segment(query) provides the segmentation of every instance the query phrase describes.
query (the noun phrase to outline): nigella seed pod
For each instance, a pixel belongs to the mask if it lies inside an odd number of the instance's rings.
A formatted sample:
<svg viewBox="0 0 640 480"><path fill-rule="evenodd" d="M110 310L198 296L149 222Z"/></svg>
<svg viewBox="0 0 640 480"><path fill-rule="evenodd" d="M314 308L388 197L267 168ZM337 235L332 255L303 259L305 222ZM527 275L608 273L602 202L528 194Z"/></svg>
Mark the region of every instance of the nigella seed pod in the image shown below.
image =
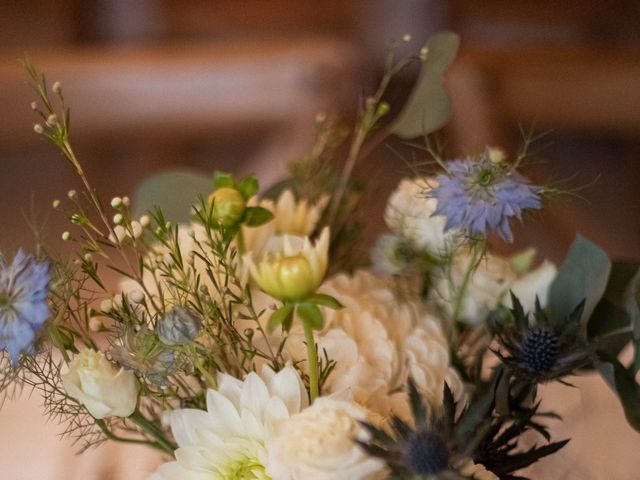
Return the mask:
<svg viewBox="0 0 640 480"><path fill-rule="evenodd" d="M160 318L156 325L156 332L161 342L167 345L180 345L191 342L198 336L201 325L201 320L198 314L192 310L184 307L176 306Z"/></svg>

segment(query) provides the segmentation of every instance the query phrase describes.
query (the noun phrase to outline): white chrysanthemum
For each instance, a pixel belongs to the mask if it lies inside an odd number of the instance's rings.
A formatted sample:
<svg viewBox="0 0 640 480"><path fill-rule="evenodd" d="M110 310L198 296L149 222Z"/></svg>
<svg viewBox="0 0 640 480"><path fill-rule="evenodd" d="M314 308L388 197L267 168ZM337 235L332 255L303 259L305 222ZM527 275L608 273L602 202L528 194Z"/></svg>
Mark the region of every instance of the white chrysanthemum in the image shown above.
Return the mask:
<svg viewBox="0 0 640 480"><path fill-rule="evenodd" d="M389 197L384 216L386 224L393 233L407 239L416 250L429 252L434 255L440 255L450 249L455 233L449 232L445 234L444 229L446 221L445 216L433 216L437 206L437 199L427 198L426 193L435 185L433 179L416 178L410 179L405 178L400 183L398 187Z"/></svg>
<svg viewBox="0 0 640 480"><path fill-rule="evenodd" d="M448 269L442 272L435 280L432 295L436 302L450 319L456 314L456 319L471 324L478 324L484 321L490 311L495 308L512 285L516 278L508 263L505 259L488 253L479 262L475 268L470 272L475 256L466 250L458 250L455 255ZM458 300L461 291L463 297Z"/></svg>
<svg viewBox="0 0 640 480"><path fill-rule="evenodd" d="M267 473L275 480L372 480L380 478L385 474L383 461L370 457L354 441L355 439L366 440L366 434L359 422L367 420L365 411L354 403L347 401L321 397L316 400L312 406L279 425L269 444Z"/></svg>
<svg viewBox="0 0 640 480"><path fill-rule="evenodd" d="M328 394L350 389L353 395L353 400L383 417L388 416L391 412L404 413L406 400L403 393L390 394L405 388L410 372L415 377L420 390L432 405L439 405L442 401L443 383L445 379L457 394L462 394L462 383L450 363L448 346L438 319L426 312L420 303L408 300L400 300L393 292L391 282L366 271L358 271L352 276L341 274L324 283L320 291L336 298L345 307L339 310L324 309L326 328L314 335L320 352L326 351L329 358L337 363L324 384L324 393ZM294 328L286 345L287 353L295 360L305 360L304 336L294 322Z"/></svg>
<svg viewBox="0 0 640 480"><path fill-rule="evenodd" d="M288 189L283 191L275 202L271 200L262 200L259 205L271 211L274 215L273 220L257 228L243 227L243 234L246 251L258 254L263 250L271 238L276 236L293 235L302 237L311 235L315 228L328 202L328 197L323 197L314 205L305 200L296 201L292 192Z"/></svg>
<svg viewBox="0 0 640 480"><path fill-rule="evenodd" d="M267 441L280 425L307 406L306 391L296 371L288 366L276 374L267 367L263 367L262 376L251 372L243 382L226 374L220 374L218 380L218 390L207 390L207 411L183 409L170 412L170 421L173 434L179 447L175 452L176 461L162 465L149 480L234 480L238 479L253 480L270 480L265 471L268 457Z"/></svg>

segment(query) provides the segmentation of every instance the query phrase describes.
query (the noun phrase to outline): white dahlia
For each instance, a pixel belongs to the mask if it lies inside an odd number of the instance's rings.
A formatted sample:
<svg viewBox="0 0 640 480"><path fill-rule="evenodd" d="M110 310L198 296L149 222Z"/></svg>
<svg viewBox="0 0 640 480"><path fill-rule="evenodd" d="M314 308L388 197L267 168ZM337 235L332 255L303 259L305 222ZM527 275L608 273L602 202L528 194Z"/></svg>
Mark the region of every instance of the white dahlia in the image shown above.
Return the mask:
<svg viewBox="0 0 640 480"><path fill-rule="evenodd" d="M437 406L442 402L443 383L445 379L457 394L462 394L462 384L457 374L450 364L448 345L438 319L427 312L419 302L401 299L393 292L393 282L366 271L358 271L352 276L341 274L326 281L319 290L336 298L345 307L339 310L324 309L326 327L315 335L320 353L326 351L328 357L337 363L324 384L323 394L337 393L347 389L351 391L355 402L386 418L392 411L401 414L405 411L406 397L400 392L405 387L410 373L414 376L420 390L433 406ZM294 360L305 360L304 337L295 325L286 346L287 352Z"/></svg>
<svg viewBox="0 0 640 480"><path fill-rule="evenodd" d="M363 441L367 438L366 433L359 422L367 420L366 411L352 402L330 398L322 397L316 400L313 405L278 426L269 444L267 475L276 480L371 480L382 478L385 473L384 462L369 456L354 440L358 439Z"/></svg>
<svg viewBox="0 0 640 480"><path fill-rule="evenodd" d="M439 215L433 216L437 206L437 200L433 198L427 198L426 193L436 185L433 179L418 178L410 179L404 178L389 198L384 215L386 224L393 233L408 240L417 251L426 251L433 255L441 255L450 249L455 233L449 232L445 234L444 229L447 218Z"/></svg>
<svg viewBox="0 0 640 480"><path fill-rule="evenodd" d="M188 409L175 410L169 413L172 432L179 446L175 453L175 461L160 466L150 480L237 480L270 480L266 470L268 456L267 441L280 424L307 406L307 394L296 371L289 365L276 374L267 367L263 368L261 376L251 372L243 382L225 373L218 376L218 390L207 390L207 411Z"/></svg>

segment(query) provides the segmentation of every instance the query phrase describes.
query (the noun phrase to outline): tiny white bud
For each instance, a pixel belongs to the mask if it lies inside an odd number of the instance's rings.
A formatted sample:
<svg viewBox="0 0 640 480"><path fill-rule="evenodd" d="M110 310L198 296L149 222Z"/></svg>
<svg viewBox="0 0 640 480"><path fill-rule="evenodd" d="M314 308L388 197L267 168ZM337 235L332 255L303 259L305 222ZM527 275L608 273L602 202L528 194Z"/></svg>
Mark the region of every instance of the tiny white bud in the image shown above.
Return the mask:
<svg viewBox="0 0 640 480"><path fill-rule="evenodd" d="M60 82L59 81L55 81L52 86L52 91L57 94L60 94L62 90L62 87Z"/></svg>
<svg viewBox="0 0 640 480"><path fill-rule="evenodd" d="M121 294L115 294L113 298L113 306L115 306L122 307L123 303L123 299Z"/></svg>
<svg viewBox="0 0 640 480"><path fill-rule="evenodd" d="M61 204L60 200L56 199L52 202L52 207L55 209L59 208L59 207Z"/></svg>
<svg viewBox="0 0 640 480"><path fill-rule="evenodd" d="M149 226L151 222L150 217L146 215L142 215L144 216L141 216L139 221L142 227L146 227L145 228Z"/></svg>
<svg viewBox="0 0 640 480"><path fill-rule="evenodd" d="M118 213L113 216L113 223L117 225L121 224L124 218L122 214Z"/></svg>
<svg viewBox="0 0 640 480"><path fill-rule="evenodd" d="M165 224L165 229L167 230L171 229L172 224L170 223L172 222L168 221Z"/></svg>
<svg viewBox="0 0 640 480"><path fill-rule="evenodd" d="M111 234L109 236L109 240L113 243L121 243L125 238L126 240L127 234L125 228L120 225L116 225L113 230L115 235Z"/></svg>
<svg viewBox="0 0 640 480"><path fill-rule="evenodd" d="M402 38L403 42L408 43L412 40L412 38L411 34L407 34L409 33L405 34L404 34Z"/></svg>
<svg viewBox="0 0 640 480"><path fill-rule="evenodd" d="M419 54L419 58L424 61L426 58L428 54L428 48L426 47L424 47L420 49Z"/></svg>
<svg viewBox="0 0 640 480"><path fill-rule="evenodd" d="M40 124L35 124L33 128L34 132L38 134L42 134L44 133L44 129L42 125Z"/></svg>
<svg viewBox="0 0 640 480"><path fill-rule="evenodd" d="M127 207L131 206L130 205L130 200L128 196L123 196L122 199L123 204Z"/></svg>
<svg viewBox="0 0 640 480"><path fill-rule="evenodd" d="M119 208L122 204L122 199L119 197L113 197L111 201L111 206L114 208Z"/></svg>
<svg viewBox="0 0 640 480"><path fill-rule="evenodd" d="M46 121L47 125L52 126L57 124L58 122L57 114L53 113L48 116Z"/></svg>
<svg viewBox="0 0 640 480"><path fill-rule="evenodd" d="M91 262L93 259L93 257L91 253L86 253L83 257L86 262Z"/></svg>
<svg viewBox="0 0 640 480"><path fill-rule="evenodd" d="M135 220L131 222L131 232L133 236L133 238L138 238L142 235L143 231L143 227L142 226L139 222Z"/></svg>
<svg viewBox="0 0 640 480"><path fill-rule="evenodd" d="M97 332L101 330L103 326L103 324L102 320L98 317L91 317L88 322L89 328L92 332Z"/></svg>
<svg viewBox="0 0 640 480"><path fill-rule="evenodd" d="M34 102L31 102L31 109L33 110L37 110L38 106L36 101L32 101Z"/></svg>
<svg viewBox="0 0 640 480"><path fill-rule="evenodd" d="M323 112L319 112L318 114L317 112L315 119L316 123L324 123L326 120L326 114Z"/></svg>
<svg viewBox="0 0 640 480"><path fill-rule="evenodd" d="M69 199L73 199L76 198L77 194L76 190L71 189L71 190L68 191L67 195Z"/></svg>
<svg viewBox="0 0 640 480"><path fill-rule="evenodd" d="M67 241L71 239L71 235L70 232L66 231L65 230L62 234L62 240Z"/></svg>
<svg viewBox="0 0 640 480"><path fill-rule="evenodd" d="M113 309L114 305L113 301L110 299L105 299L100 303L100 307L99 307L102 312L107 313L111 311Z"/></svg>
<svg viewBox="0 0 640 480"><path fill-rule="evenodd" d="M138 304L143 303L145 299L143 292L139 290L134 290L130 292L128 296L131 301Z"/></svg>

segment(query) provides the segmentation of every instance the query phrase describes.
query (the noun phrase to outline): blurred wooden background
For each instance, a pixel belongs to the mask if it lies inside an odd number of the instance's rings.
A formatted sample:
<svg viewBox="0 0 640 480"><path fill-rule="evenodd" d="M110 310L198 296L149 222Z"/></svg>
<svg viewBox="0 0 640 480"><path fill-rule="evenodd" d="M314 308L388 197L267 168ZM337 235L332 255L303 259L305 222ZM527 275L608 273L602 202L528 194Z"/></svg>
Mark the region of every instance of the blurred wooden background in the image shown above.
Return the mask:
<svg viewBox="0 0 640 480"><path fill-rule="evenodd" d="M551 213L533 217L517 230L515 246L497 245L507 252L533 243L558 261L578 230L595 241L616 258L640 259L640 148L640 4L634 0L537 0L324 0L5 0L0 3L0 163L0 248L11 249L31 243L32 236L22 214L32 205L55 244L66 223L49 205L79 183L56 149L32 132L31 93L17 61L26 51L51 80L61 80L73 113L72 138L83 164L106 201L115 194L129 194L145 175L175 165L209 172L215 169L232 169L239 173L256 172L267 184L282 175L285 163L306 153L317 112L340 112L350 118L361 96L370 92L379 76L389 40L411 32L416 50L432 32L446 28L462 34L461 55L447 77L456 112L446 132L452 155L478 153L486 144L503 146L512 155L522 141L518 126L549 133L533 147L537 153L528 172L534 179L569 179L583 199L563 195L553 202ZM2 477L20 480L41 478L98 479L143 478L156 459L140 456L136 467L126 474L125 452L116 448L101 450L81 459L73 459L68 446L55 440L56 426L42 427L35 396L27 405L7 404L0 417ZM372 235L384 228L380 214L390 191L408 170L388 149L381 148L358 168L377 188L367 196ZM561 462L576 452L600 451L605 439L636 438L626 427L614 398L605 390L601 410L615 412L605 425L584 423L581 436L559 457ZM628 477L628 451L617 448L593 459L606 468L607 478L636 479L637 469ZM566 460L573 473L561 478L602 478L587 464ZM395 102L406 96L414 77L401 76L389 96ZM584 443L597 433L602 443L590 447ZM7 432L23 431L15 441L6 442ZM572 395L594 398L587 390L574 389ZM38 462L29 461L38 443ZM566 390L556 396L564 405Z"/></svg>

